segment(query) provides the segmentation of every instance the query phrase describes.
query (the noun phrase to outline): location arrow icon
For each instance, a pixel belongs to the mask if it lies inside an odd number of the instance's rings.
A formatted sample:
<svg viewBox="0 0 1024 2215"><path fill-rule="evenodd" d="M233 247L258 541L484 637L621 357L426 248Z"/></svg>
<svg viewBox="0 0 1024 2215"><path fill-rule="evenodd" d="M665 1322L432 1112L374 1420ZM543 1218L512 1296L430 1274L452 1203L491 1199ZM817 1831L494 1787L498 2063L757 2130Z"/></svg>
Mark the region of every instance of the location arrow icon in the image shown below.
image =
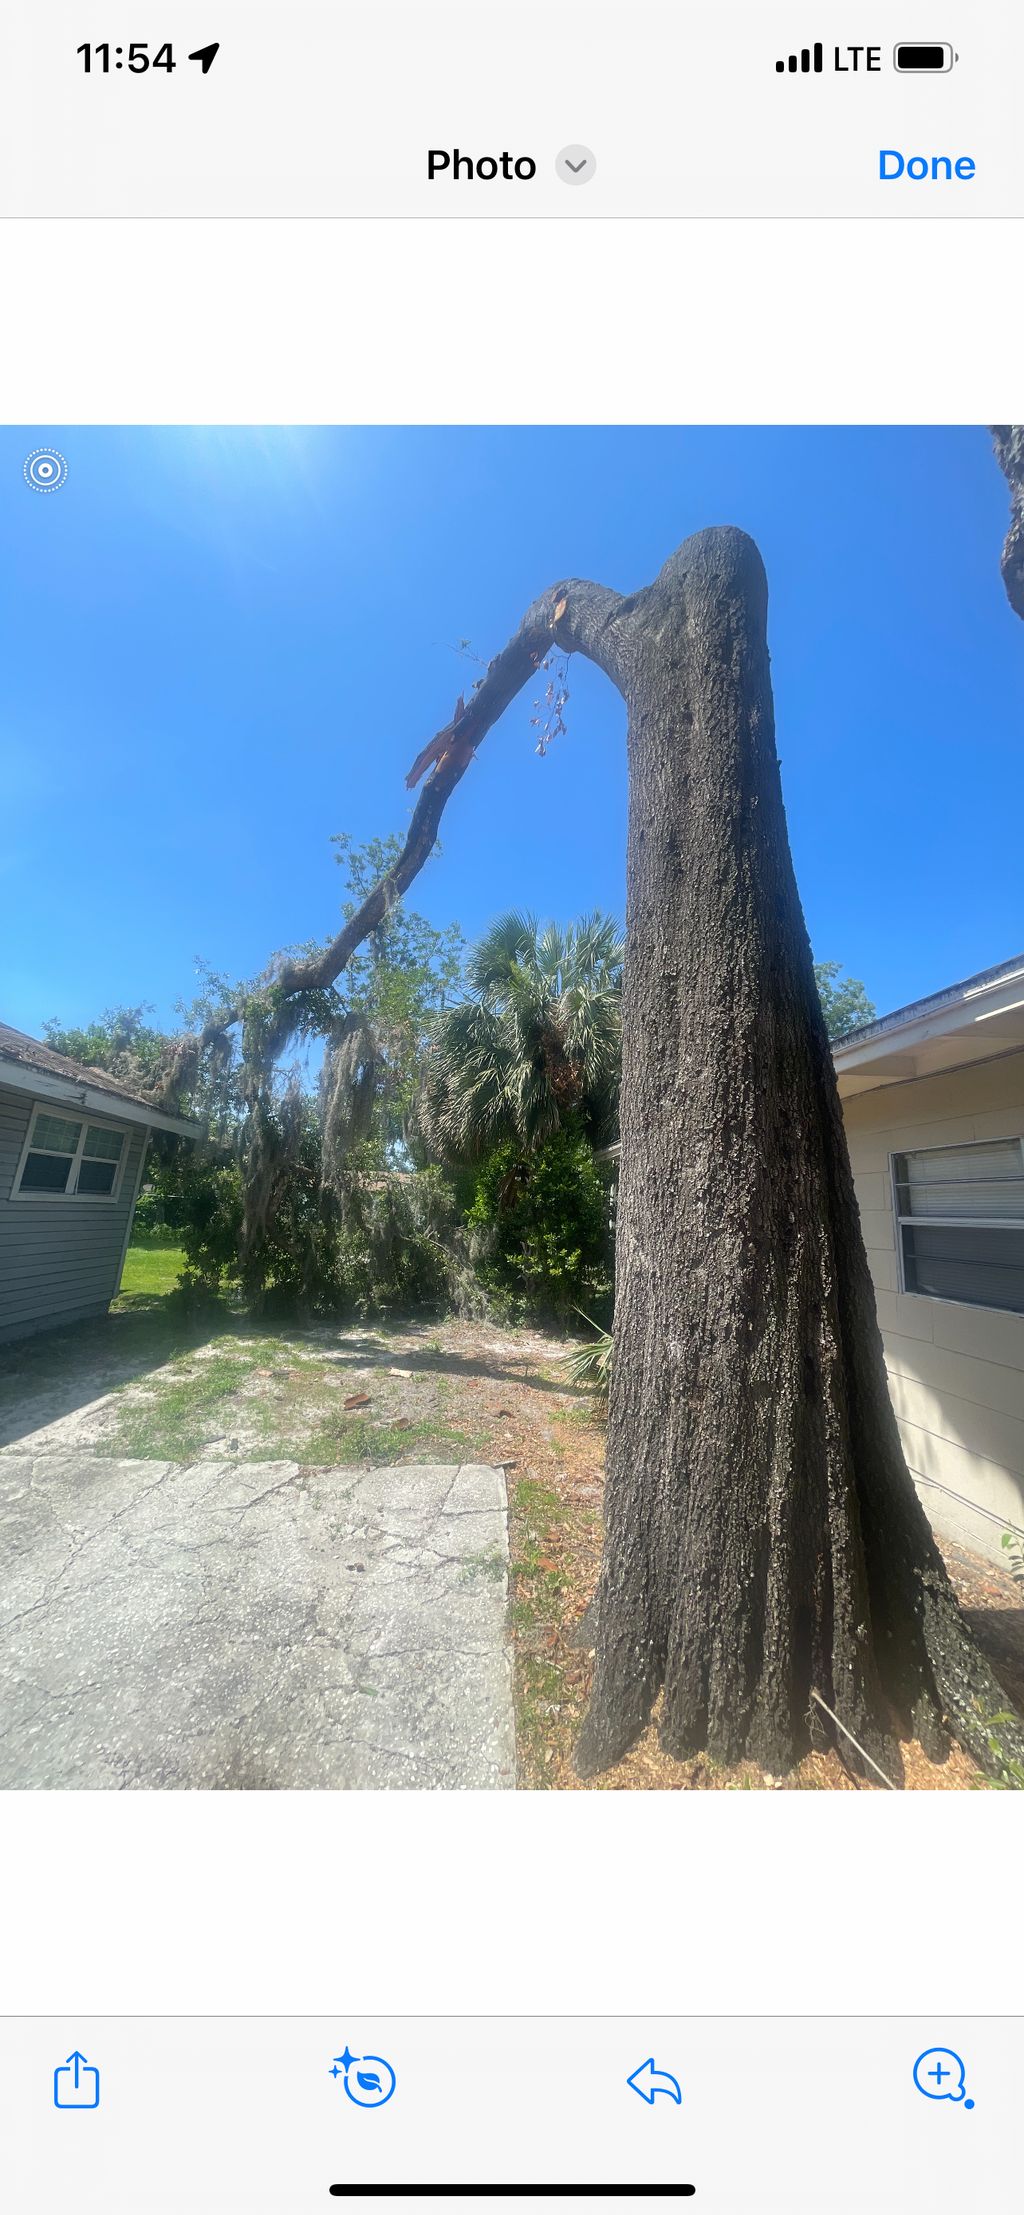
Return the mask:
<svg viewBox="0 0 1024 2215"><path fill-rule="evenodd" d="M664 2093L677 2104L681 2104L681 2090L678 2080L671 2073L657 2069L651 2056L628 2077L627 2084L652 2107L658 2093Z"/></svg>
<svg viewBox="0 0 1024 2215"><path fill-rule="evenodd" d="M187 59L199 61L202 66L202 73L205 75L209 69L219 50L219 42L214 42L207 46L190 53Z"/></svg>

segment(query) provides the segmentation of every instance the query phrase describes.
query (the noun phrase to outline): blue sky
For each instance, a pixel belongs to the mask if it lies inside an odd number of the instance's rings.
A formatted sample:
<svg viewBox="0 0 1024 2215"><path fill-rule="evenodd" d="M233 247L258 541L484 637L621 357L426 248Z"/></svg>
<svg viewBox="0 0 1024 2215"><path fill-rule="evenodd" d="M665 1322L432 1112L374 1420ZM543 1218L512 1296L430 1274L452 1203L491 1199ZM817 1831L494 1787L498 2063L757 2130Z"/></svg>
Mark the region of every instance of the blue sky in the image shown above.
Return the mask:
<svg viewBox="0 0 1024 2215"><path fill-rule="evenodd" d="M2 430L0 600L2 1017L34 1033L48 1016L79 1023L114 1003L153 1002L161 1024L196 990L195 956L236 977L254 974L276 947L329 934L343 889L328 838L403 832L410 809L403 773L477 672L450 650L464 636L484 658L502 644L535 594L562 574L583 574L628 590L648 581L681 538L710 522L737 522L757 537L767 566L779 750L796 866L815 951L860 975L882 1011L1024 949L1024 628L1009 611L997 569L1008 500L984 430L657 430L78 429L46 425ZM624 911L624 710L604 678L574 662L566 737L538 760L524 696L493 731L445 815L443 855L421 876L412 901L438 925L457 919L470 936L512 904L562 919L595 906ZM60 492L37 495L22 480L24 454L40 443L59 446L70 468Z"/></svg>

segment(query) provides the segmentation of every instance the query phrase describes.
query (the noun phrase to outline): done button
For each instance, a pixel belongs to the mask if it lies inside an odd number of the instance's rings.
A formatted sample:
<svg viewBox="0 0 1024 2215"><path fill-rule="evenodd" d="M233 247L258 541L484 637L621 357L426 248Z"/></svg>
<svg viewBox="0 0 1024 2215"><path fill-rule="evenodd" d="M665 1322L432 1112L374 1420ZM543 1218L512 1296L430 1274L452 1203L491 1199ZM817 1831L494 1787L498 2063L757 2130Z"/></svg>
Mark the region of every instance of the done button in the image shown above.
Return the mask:
<svg viewBox="0 0 1024 2215"><path fill-rule="evenodd" d="M886 149L879 152L879 181L894 181L903 177L913 181L969 181L975 177L976 167L974 158L964 155L959 156L914 154L908 157L898 150Z"/></svg>

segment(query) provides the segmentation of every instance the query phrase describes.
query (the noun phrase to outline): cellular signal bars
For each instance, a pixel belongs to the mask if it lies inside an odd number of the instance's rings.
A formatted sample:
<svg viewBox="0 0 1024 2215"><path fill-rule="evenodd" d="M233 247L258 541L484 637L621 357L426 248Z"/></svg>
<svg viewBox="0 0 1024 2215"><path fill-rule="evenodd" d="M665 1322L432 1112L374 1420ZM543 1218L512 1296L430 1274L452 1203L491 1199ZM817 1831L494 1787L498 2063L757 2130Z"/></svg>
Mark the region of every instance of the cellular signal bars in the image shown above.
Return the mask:
<svg viewBox="0 0 1024 2215"><path fill-rule="evenodd" d="M821 73L823 69L823 47L821 42L815 42L813 49L801 48L799 55L792 53L785 59L778 59L775 64L776 72L802 73Z"/></svg>

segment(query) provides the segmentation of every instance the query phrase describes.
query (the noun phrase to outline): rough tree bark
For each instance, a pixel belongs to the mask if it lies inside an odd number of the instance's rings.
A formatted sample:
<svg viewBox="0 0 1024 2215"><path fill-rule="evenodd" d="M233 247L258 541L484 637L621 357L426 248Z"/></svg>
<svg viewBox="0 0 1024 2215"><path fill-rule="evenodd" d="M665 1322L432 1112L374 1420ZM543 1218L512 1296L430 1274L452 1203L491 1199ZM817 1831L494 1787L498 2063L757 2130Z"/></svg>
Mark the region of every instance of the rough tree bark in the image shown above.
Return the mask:
<svg viewBox="0 0 1024 2215"><path fill-rule="evenodd" d="M456 718L419 755L408 782L429 771L400 860L328 949L279 972L280 993L330 983L430 855L445 804L484 736L553 645L585 654L608 674L627 702L629 769L628 898L623 1017L622 1148L604 1557L595 1605L596 1679L576 1758L584 1776L615 1763L644 1729L660 1692L662 1742L678 1756L703 1748L726 1762L746 1756L784 1772L811 1742L811 1693L816 1690L891 1777L899 1773L893 1722L939 1752L949 1726L986 1766L992 1764L987 1721L1007 1705L961 1614L904 1460L891 1405L833 1069L788 844L776 750L766 637L767 588L759 553L743 532L723 527L687 540L649 588L630 596L572 579L541 595ZM999 1725L1004 1754L1024 1759L1024 1727ZM209 1030L214 1037L239 1011L224 1010Z"/></svg>
<svg viewBox="0 0 1024 2215"><path fill-rule="evenodd" d="M725 528L688 540L649 589L617 605L573 641L599 659L625 696L629 714L628 892L614 1366L610 1405L605 1550L596 1608L596 1676L577 1758L584 1776L611 1765L636 1739L662 1692L661 1741L677 1756L703 1748L727 1763L746 1756L784 1772L807 1746L814 1689L891 1776L897 1768L890 1713L937 1750L944 1720L987 1762L986 1721L1007 1704L965 1625L906 1467L892 1410L830 1052L788 845L775 741L766 634L767 587L758 551L741 532ZM574 592L558 634L568 639Z"/></svg>

